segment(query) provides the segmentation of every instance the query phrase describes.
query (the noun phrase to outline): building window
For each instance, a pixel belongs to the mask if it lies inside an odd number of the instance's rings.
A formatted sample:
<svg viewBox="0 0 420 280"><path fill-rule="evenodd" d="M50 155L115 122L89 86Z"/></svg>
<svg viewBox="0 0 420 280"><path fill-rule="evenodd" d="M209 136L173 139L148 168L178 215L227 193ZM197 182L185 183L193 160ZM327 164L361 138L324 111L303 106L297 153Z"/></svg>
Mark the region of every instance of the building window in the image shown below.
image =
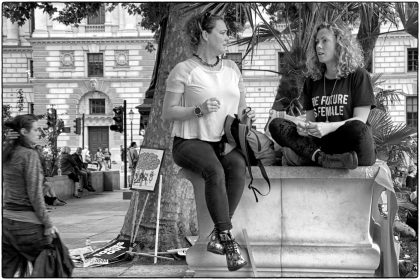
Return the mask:
<svg viewBox="0 0 420 280"><path fill-rule="evenodd" d="M87 54L88 58L88 77L103 77L103 54L101 53L89 53L91 54Z"/></svg>
<svg viewBox="0 0 420 280"><path fill-rule="evenodd" d="M417 128L418 118L418 110L417 103L418 105L418 100L417 96L407 96L406 99L406 113L407 117L406 124L408 127L412 127Z"/></svg>
<svg viewBox="0 0 420 280"><path fill-rule="evenodd" d="M34 77L33 74L33 61L34 60L30 59L28 61L28 66L27 73L29 78L33 78Z"/></svg>
<svg viewBox="0 0 420 280"><path fill-rule="evenodd" d="M418 68L418 49L416 48L408 48L407 51L407 71L410 72L417 72Z"/></svg>
<svg viewBox="0 0 420 280"><path fill-rule="evenodd" d="M226 59L229 59L235 62L237 65L240 71L242 72L242 53L226 53L225 56Z"/></svg>
<svg viewBox="0 0 420 280"><path fill-rule="evenodd" d="M278 52L278 72L281 74L285 74L287 70L287 64L285 60L285 53L283 52Z"/></svg>
<svg viewBox="0 0 420 280"><path fill-rule="evenodd" d="M94 25L105 24L105 6L103 5L102 4L97 14L95 15L89 16L87 19L87 24L90 25Z"/></svg>
<svg viewBox="0 0 420 280"><path fill-rule="evenodd" d="M105 99L90 99L90 114L105 114Z"/></svg>

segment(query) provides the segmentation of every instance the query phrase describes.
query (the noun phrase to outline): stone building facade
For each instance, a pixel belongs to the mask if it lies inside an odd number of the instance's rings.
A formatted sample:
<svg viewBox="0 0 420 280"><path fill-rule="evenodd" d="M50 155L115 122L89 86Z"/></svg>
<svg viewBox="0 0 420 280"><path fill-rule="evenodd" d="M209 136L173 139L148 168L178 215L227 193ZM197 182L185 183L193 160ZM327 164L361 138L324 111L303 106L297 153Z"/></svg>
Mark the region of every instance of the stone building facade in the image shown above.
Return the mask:
<svg viewBox="0 0 420 280"><path fill-rule="evenodd" d="M123 100L127 100L127 111L132 110L136 113L132 121L132 140L140 142L140 116L134 107L143 103L152 75L156 52L148 52L145 47L153 41L153 33L140 27L140 16L129 15L124 9L117 7L113 12L101 11L99 15L85 20L77 27L63 25L51 20L39 10L34 11L32 20L20 27L3 18L2 58L3 66L2 70L3 104L10 104L16 114L17 91L22 88L24 95L24 106L23 113L30 112L43 115L49 107L54 107L66 126L71 128L71 132L61 134L58 141L58 146L70 146L74 152L75 147L86 145L93 152L99 147L110 147L113 160L119 160L119 147L124 143L122 134L109 130L113 115L112 108L123 104ZM417 40L403 31L386 35L381 35L374 50L373 73L383 73L383 87L387 89L398 89L402 91L400 104L391 107L392 118L397 122L407 122L411 125L417 125L417 64ZM242 72L247 92L247 103L254 108L257 113L256 129L263 129L268 118L268 112L273 102L281 76L277 72L281 72L281 48L276 42L270 41L259 44L253 55L252 62L249 56L242 63ZM245 52L245 46L230 46L227 57L238 61ZM84 138L74 133L74 119L84 115L85 121ZM131 139L131 127L127 126L129 142Z"/></svg>
<svg viewBox="0 0 420 280"><path fill-rule="evenodd" d="M3 69L3 104L12 104L12 110L16 112L17 90L22 89L24 93L24 108L23 113L32 112L36 114L44 114L48 108L52 107L56 109L59 118L63 119L65 126L71 129L71 133L62 133L58 139L58 147L66 145L71 147L73 152L75 147L88 146L92 154L99 148L110 147L113 159L120 160L120 147L123 143L123 134L109 130L109 126L113 123L113 108L122 104L125 99L127 103L127 114L131 109L135 113L132 122L132 137L128 115L128 141L140 141L140 116L134 107L142 103L152 75L156 52L150 52L145 49L146 45L153 41L153 35L150 31L142 29L138 24L141 19L137 16L132 16L118 6L112 13L102 11L98 16L84 20L78 27L63 25L49 19L47 15L38 10L34 11L34 19L21 27L3 18L3 49L2 53ZM84 115L84 138L74 133L74 120Z"/></svg>

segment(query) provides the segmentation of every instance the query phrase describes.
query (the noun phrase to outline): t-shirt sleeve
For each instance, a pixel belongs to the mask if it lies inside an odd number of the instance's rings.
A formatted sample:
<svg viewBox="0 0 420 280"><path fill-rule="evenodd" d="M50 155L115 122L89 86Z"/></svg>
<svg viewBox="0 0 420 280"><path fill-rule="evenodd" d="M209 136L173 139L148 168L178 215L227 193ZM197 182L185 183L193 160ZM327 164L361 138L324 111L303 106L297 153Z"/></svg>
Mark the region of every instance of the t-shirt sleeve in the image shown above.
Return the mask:
<svg viewBox="0 0 420 280"><path fill-rule="evenodd" d="M311 82L310 78L305 79L305 80L302 92L303 96L303 102L304 102L303 106L305 111L312 110L313 110L313 105L311 101L312 100L311 91Z"/></svg>
<svg viewBox="0 0 420 280"><path fill-rule="evenodd" d="M185 67L180 63L173 68L168 77L166 83L166 91L174 92L175 93L182 93L185 91L185 87L187 79L187 75Z"/></svg>
<svg viewBox="0 0 420 280"><path fill-rule="evenodd" d="M352 88L352 93L353 107L367 106L371 106L371 110L375 107L375 99L372 85L371 80L369 74L365 69L360 68L355 71L353 75Z"/></svg>

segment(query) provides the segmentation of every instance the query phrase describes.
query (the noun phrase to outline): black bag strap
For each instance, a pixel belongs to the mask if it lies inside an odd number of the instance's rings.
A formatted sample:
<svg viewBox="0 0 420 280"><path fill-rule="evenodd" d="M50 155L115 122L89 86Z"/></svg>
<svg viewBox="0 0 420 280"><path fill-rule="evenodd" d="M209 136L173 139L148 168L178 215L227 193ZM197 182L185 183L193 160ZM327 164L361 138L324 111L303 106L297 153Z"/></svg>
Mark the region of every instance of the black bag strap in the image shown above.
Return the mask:
<svg viewBox="0 0 420 280"><path fill-rule="evenodd" d="M239 139L241 150L242 150L244 155L249 175L250 175L250 182L248 186L248 189L252 190L254 194L257 203L258 201L257 193L261 195L262 196L266 196L270 193L271 189L271 185L265 169L260 160L257 160L257 163L263 176L267 183L269 188L267 193L265 194L261 193L257 188L253 186L253 178L249 156L249 148L246 141L246 137L250 129L251 124L249 119L248 119L246 124L241 124L240 122L238 129L239 135Z"/></svg>

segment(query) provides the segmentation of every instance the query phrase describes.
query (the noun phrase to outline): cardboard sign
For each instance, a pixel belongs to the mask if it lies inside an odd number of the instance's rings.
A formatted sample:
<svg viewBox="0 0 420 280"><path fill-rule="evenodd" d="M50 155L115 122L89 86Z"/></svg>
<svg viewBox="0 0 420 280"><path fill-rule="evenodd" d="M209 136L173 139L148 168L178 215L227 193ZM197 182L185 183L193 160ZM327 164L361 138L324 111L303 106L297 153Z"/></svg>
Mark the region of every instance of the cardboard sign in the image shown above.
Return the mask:
<svg viewBox="0 0 420 280"><path fill-rule="evenodd" d="M108 261L107 263L110 263L117 259L126 253L129 249L130 241L128 240L114 240L108 244L104 247L87 254L85 256L86 261L89 259L95 258L96 259L91 262L98 263L104 263Z"/></svg>
<svg viewBox="0 0 420 280"><path fill-rule="evenodd" d="M135 172L133 180L132 189L145 190L150 191L154 191L155 186L158 180L160 169L162 164L162 160L164 155L164 149L146 148L142 147L139 154L139 158L137 163Z"/></svg>

